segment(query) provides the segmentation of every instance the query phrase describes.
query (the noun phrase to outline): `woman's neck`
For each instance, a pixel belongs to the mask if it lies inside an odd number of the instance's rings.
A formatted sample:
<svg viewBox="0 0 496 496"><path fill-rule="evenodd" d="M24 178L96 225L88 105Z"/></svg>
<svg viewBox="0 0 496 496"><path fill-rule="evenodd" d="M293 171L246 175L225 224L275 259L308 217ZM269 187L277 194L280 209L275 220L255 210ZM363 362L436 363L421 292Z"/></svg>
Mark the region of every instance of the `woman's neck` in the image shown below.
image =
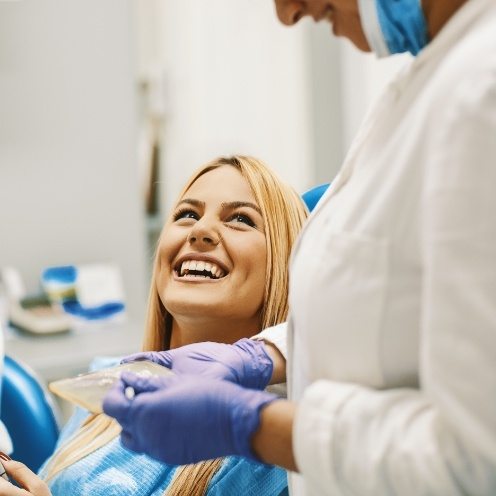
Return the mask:
<svg viewBox="0 0 496 496"><path fill-rule="evenodd" d="M467 0L422 0L422 4L428 27L429 37L432 40L437 35L452 16L461 6L467 2Z"/></svg>
<svg viewBox="0 0 496 496"><path fill-rule="evenodd" d="M209 341L227 343L233 343L245 337L253 336L261 330L259 317L250 320L244 319L240 320L232 319L216 319L208 320L176 318L172 318L172 327L170 347L172 349L182 346L198 342Z"/></svg>

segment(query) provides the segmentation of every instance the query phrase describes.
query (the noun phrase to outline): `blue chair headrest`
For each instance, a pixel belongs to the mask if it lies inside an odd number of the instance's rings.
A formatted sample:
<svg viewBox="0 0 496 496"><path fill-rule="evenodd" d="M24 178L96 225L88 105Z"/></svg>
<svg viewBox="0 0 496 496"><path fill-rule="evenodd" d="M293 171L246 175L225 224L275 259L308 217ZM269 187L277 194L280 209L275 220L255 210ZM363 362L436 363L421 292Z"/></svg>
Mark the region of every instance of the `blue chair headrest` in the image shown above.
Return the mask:
<svg viewBox="0 0 496 496"><path fill-rule="evenodd" d="M5 425L12 439L14 447L13 458L24 463L32 470L36 472L44 461L53 453L59 433L57 420L52 405L50 397L46 394L41 384L29 369L9 356L5 356L4 368L2 379L2 394L1 398L2 408L1 418Z"/></svg>
<svg viewBox="0 0 496 496"><path fill-rule="evenodd" d="M312 211L325 192L329 188L330 183L326 183L315 187L309 190L302 195L302 198L310 212Z"/></svg>

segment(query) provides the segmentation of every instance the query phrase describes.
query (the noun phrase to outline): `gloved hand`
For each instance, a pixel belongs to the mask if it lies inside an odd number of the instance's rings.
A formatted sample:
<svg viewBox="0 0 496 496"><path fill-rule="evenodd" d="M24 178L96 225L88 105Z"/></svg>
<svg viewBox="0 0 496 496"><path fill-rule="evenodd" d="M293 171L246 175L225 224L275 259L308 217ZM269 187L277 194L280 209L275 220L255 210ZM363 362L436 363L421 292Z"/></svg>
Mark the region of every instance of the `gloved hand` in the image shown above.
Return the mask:
<svg viewBox="0 0 496 496"><path fill-rule="evenodd" d="M125 363L142 360L149 360L171 369L178 375L185 374L203 375L210 378L227 380L247 388L260 389L265 389L271 379L273 371L273 361L267 353L264 342L244 338L231 345L221 343L209 342L196 343L167 351L138 353L124 358L120 363Z"/></svg>
<svg viewBox="0 0 496 496"><path fill-rule="evenodd" d="M137 452L146 454L167 464L182 465L229 455L236 455L257 459L251 448L251 437L259 426L261 409L278 398L274 395L261 391L246 389L231 382L189 375L144 378L124 371L119 382L107 394L104 400L103 409L106 414L117 419L122 426L121 441L124 447ZM130 399L125 390L130 387L134 388L135 397Z"/></svg>

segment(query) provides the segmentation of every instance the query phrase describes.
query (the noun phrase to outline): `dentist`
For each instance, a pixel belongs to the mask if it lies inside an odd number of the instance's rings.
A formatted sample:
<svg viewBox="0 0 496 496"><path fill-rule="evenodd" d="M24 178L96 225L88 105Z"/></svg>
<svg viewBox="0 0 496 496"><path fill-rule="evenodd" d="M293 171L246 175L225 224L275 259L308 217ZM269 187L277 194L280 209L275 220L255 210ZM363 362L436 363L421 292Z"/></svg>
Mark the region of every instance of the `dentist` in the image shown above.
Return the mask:
<svg viewBox="0 0 496 496"><path fill-rule="evenodd" d="M362 51L372 50L379 56L408 51L416 56L411 65L392 82L362 126L337 177L311 217L294 251L291 267L290 318L287 327L268 328L257 337L265 344L249 355L232 346L195 345L147 356L176 370L175 377L143 381L127 375L105 400L104 410L123 425L122 444L168 463L183 464L225 455L239 455L288 468L292 495L496 495L496 145L496 3L492 0L356 0L274 0L280 21L290 26L305 16L330 21L335 35L347 37ZM283 375L286 356L290 400L281 400L262 390L267 383ZM126 398L126 386L135 388L135 399Z"/></svg>

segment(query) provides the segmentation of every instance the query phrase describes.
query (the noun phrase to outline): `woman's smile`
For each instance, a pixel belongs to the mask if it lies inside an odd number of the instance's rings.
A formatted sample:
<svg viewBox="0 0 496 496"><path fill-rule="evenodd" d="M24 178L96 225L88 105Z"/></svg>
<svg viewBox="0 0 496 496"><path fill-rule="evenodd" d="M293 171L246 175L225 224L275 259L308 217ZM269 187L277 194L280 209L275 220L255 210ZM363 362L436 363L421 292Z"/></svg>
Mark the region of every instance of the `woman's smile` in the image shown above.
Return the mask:
<svg viewBox="0 0 496 496"><path fill-rule="evenodd" d="M181 257L174 265L173 274L174 278L183 282L207 283L212 282L218 282L228 276L229 270L223 262L216 258L208 255L191 253Z"/></svg>

